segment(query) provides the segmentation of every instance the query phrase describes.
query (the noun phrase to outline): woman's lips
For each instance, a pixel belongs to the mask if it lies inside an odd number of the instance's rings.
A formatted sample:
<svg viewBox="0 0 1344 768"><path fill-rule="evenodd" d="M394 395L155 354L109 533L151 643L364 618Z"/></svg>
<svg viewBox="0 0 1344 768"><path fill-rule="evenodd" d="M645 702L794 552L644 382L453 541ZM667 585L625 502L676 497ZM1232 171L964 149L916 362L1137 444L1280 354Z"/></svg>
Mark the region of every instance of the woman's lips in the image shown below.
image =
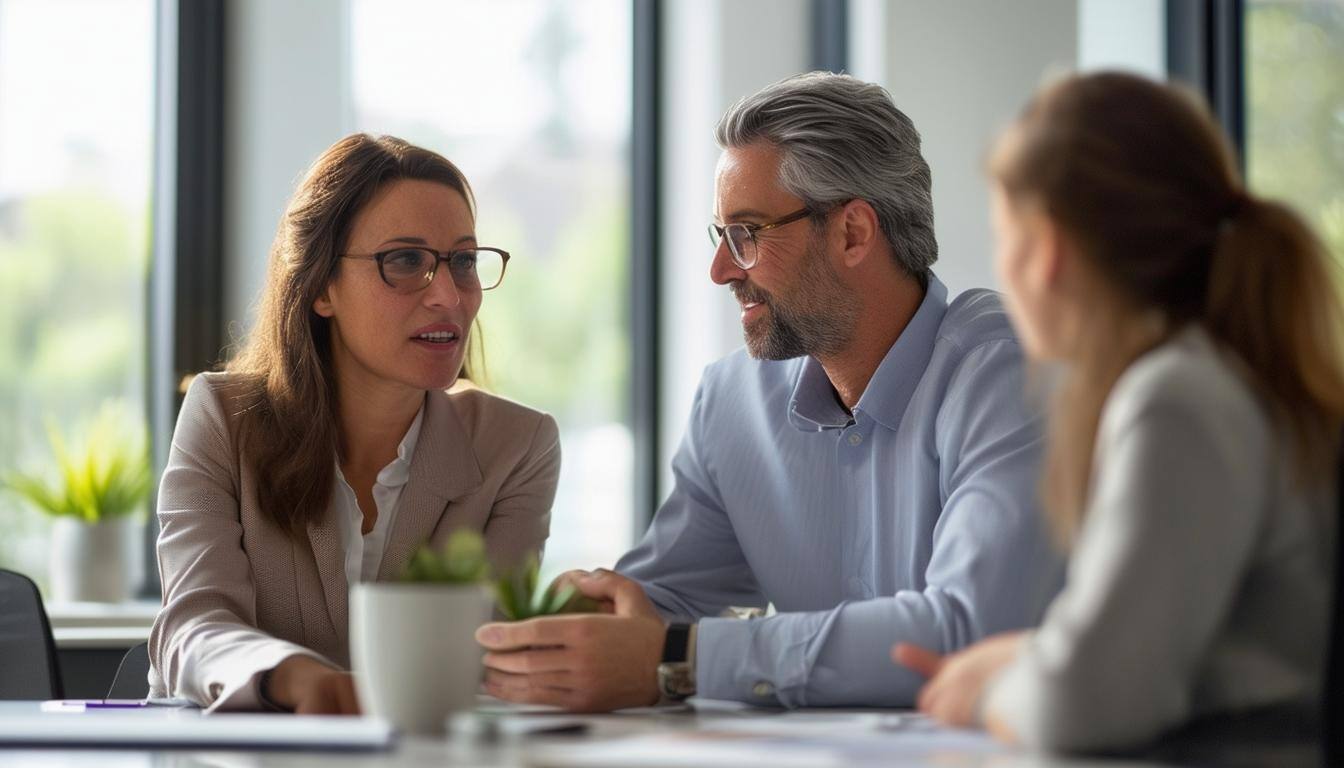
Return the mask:
<svg viewBox="0 0 1344 768"><path fill-rule="evenodd" d="M420 338L411 338L412 343L422 348L437 352L447 352L457 349L461 340L457 338L439 341Z"/></svg>

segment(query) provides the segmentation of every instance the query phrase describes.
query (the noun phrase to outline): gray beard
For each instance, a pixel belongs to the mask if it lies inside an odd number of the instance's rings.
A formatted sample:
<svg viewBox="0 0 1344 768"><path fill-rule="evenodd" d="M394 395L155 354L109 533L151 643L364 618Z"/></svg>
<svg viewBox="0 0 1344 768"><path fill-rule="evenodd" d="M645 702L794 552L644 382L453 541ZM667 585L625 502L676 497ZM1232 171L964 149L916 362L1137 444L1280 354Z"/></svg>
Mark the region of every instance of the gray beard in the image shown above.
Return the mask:
<svg viewBox="0 0 1344 768"><path fill-rule="evenodd" d="M754 359L783 360L809 355L816 357L835 356L850 345L858 317L858 301L844 285L814 240L805 255L795 291L788 299L760 296L768 310L766 316L744 329L747 351Z"/></svg>

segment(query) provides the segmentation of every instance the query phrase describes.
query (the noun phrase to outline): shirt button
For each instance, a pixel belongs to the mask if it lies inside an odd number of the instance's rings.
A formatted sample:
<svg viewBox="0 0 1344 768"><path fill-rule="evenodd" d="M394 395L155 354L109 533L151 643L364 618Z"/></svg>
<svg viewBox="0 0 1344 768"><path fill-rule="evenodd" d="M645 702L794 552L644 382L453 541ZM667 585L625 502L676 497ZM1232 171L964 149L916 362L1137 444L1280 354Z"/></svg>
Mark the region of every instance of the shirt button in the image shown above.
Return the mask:
<svg viewBox="0 0 1344 768"><path fill-rule="evenodd" d="M863 440L863 436L857 432L849 434L848 441L851 446L857 446L861 444Z"/></svg>
<svg viewBox="0 0 1344 768"><path fill-rule="evenodd" d="M758 697L768 697L774 694L774 688L771 683L764 681L759 681L751 688L751 693Z"/></svg>

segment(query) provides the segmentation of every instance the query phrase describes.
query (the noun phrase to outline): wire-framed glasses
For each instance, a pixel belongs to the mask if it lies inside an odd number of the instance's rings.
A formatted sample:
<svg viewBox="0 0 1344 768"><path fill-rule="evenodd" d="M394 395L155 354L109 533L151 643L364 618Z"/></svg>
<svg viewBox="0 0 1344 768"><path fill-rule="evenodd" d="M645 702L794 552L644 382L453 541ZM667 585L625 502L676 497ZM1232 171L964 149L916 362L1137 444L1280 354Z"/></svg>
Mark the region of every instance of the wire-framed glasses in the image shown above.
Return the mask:
<svg viewBox="0 0 1344 768"><path fill-rule="evenodd" d="M498 286L502 281L510 254L504 250L488 247L478 247L441 252L425 247L402 246L369 254L342 254L341 258L372 260L377 263L382 280L400 294L413 293L429 286L441 263L447 263L450 274L458 290L489 290Z"/></svg>
<svg viewBox="0 0 1344 768"><path fill-rule="evenodd" d="M748 270L755 266L758 258L757 233L782 227L817 213L813 208L804 207L773 221L762 224L756 224L737 222L721 226L711 223L708 227L709 236L716 249L725 238L727 240L732 258L737 266L744 270ZM827 214L851 201L838 202L827 210Z"/></svg>

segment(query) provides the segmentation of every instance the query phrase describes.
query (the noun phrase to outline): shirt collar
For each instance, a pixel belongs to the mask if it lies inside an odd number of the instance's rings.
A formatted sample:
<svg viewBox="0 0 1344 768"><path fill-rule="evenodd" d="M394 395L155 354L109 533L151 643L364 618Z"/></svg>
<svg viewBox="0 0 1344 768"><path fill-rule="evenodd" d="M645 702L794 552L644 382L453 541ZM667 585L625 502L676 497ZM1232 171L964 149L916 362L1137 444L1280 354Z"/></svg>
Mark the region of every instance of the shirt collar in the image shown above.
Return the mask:
<svg viewBox="0 0 1344 768"><path fill-rule="evenodd" d="M897 429L906 407L928 364L947 306L947 288L931 274L926 294L915 314L879 364L854 410L868 415L888 429ZM803 432L845 427L851 420L836 396L834 389L822 366L814 357L803 358L790 401L789 422Z"/></svg>
<svg viewBox="0 0 1344 768"><path fill-rule="evenodd" d="M423 400L421 407L397 449L397 457L380 471L376 479L377 483L390 488L403 487L409 478L411 461L417 445L425 410Z"/></svg>

